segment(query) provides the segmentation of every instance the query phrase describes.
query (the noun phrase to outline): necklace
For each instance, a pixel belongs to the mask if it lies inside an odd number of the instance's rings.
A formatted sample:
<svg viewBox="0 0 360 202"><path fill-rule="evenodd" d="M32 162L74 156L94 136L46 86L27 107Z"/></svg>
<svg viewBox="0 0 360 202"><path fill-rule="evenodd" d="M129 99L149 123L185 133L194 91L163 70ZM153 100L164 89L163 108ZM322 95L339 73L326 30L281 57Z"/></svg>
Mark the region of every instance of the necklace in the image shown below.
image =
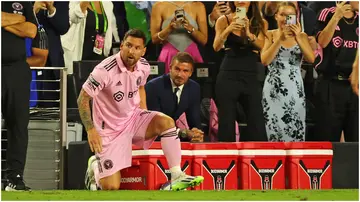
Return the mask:
<svg viewBox="0 0 360 202"><path fill-rule="evenodd" d="M347 21L345 17L343 17L343 21L344 20L346 24L350 25L354 24L356 17L355 19L355 15L352 19L352 20L350 23L348 20Z"/></svg>
<svg viewBox="0 0 360 202"><path fill-rule="evenodd" d="M183 7L187 4L192 2L187 1L189 2L171 2L170 0L170 3L174 5L178 8L185 8ZM182 3L182 4L180 7L179 4Z"/></svg>

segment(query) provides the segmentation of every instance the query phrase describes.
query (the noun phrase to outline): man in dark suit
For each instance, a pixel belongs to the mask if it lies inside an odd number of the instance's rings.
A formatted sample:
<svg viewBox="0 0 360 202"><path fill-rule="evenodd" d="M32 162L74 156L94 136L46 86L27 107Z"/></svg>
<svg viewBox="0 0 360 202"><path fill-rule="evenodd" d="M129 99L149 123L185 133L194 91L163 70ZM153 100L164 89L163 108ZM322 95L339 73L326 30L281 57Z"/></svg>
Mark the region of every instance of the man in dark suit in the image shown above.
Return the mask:
<svg viewBox="0 0 360 202"><path fill-rule="evenodd" d="M158 111L163 113L171 117L176 121L185 112L188 125L191 130L181 130L182 135L181 136L184 140L188 137L198 136L198 135L202 136L203 132L197 128L201 128L200 115L200 88L199 84L189 78L191 77L194 65L194 59L187 53L183 52L179 52L172 60L170 67L170 73L153 79L151 80L145 85L147 102L147 106L149 110ZM192 141L194 141L193 137Z"/></svg>
<svg viewBox="0 0 360 202"><path fill-rule="evenodd" d="M70 26L69 21L69 2L51 1L36 1L33 6L33 10L36 15L39 25L43 26L46 32L49 52L47 61L45 67L64 67L63 51L60 36L66 34ZM41 79L49 80L60 79L60 72L57 70L46 70L42 72ZM59 93L54 93L44 92L39 94L39 99L44 100L59 100ZM41 88L47 90L56 90L60 89L59 83L49 82L45 82ZM40 103L41 107L59 107L59 103Z"/></svg>

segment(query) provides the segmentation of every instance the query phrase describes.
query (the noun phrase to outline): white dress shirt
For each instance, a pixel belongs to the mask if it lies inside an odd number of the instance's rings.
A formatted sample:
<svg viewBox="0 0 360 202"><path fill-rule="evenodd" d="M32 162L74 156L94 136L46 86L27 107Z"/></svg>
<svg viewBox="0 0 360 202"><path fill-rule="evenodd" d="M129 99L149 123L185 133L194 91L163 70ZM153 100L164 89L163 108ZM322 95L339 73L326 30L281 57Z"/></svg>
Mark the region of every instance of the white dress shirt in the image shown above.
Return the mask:
<svg viewBox="0 0 360 202"><path fill-rule="evenodd" d="M172 89L173 94L174 93L176 88L178 87L179 89L176 94L178 98L178 103L179 105L181 95L184 85L184 84L180 86L176 86L173 82L171 78L170 81L171 79Z"/></svg>

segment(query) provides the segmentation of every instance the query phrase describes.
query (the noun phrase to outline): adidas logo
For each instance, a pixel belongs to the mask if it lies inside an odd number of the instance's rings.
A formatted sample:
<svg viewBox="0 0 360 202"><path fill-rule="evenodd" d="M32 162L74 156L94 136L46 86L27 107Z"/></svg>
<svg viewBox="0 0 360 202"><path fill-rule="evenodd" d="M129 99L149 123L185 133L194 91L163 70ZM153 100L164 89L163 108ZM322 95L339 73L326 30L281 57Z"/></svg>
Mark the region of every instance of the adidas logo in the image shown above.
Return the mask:
<svg viewBox="0 0 360 202"><path fill-rule="evenodd" d="M121 86L122 84L120 80L119 82L117 82L116 86Z"/></svg>

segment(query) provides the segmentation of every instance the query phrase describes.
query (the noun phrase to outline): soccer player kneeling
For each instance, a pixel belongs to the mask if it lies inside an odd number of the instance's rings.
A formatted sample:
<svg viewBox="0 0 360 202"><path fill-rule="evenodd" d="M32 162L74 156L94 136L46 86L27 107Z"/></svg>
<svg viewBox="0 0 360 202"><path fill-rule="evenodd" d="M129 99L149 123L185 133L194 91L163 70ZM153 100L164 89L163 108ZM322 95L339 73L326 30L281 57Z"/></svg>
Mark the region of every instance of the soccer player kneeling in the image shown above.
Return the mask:
<svg viewBox="0 0 360 202"><path fill-rule="evenodd" d="M84 84L78 99L78 105L80 116L88 134L88 140L91 150L96 154L89 159L85 182L88 189L96 191L98 187L103 190L118 190L120 187L121 177L120 170L131 166L132 156L132 144L148 149L157 136L161 136L161 145L171 171L171 182L169 185L171 190L183 190L189 187L198 185L205 179L201 176L194 177L189 176L182 172L180 167L181 159L181 148L180 141L178 137L178 131L172 118L159 112L151 111L146 111L146 97L144 85L150 72L150 67L147 61L142 57L145 53L146 49L145 44L146 38L144 33L140 30L132 29L126 33L120 47L120 52L103 60L100 64L96 66ZM90 101L92 101L92 114L91 116Z"/></svg>

